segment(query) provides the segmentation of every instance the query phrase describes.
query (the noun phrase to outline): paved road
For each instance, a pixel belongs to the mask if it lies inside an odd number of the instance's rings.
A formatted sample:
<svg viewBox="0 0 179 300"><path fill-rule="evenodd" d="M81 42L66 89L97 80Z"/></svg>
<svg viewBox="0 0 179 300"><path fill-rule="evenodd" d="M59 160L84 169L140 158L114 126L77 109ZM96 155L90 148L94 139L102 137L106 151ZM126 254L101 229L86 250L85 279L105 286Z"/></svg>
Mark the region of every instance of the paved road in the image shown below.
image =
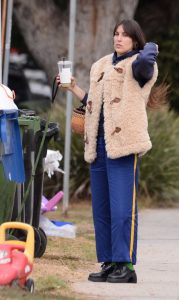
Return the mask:
<svg viewBox="0 0 179 300"><path fill-rule="evenodd" d="M123 284L101 283L95 283L87 281L86 278L89 270L86 271L83 282L73 283L73 289L77 292L89 295L91 299L106 300L124 300L122 299L137 300L159 299L166 300L179 300L179 208L173 208L171 209L150 209L142 210L139 215L139 230L138 253L138 263L136 267L136 271L138 276L138 284ZM96 263L96 270L97 272L100 266Z"/></svg>

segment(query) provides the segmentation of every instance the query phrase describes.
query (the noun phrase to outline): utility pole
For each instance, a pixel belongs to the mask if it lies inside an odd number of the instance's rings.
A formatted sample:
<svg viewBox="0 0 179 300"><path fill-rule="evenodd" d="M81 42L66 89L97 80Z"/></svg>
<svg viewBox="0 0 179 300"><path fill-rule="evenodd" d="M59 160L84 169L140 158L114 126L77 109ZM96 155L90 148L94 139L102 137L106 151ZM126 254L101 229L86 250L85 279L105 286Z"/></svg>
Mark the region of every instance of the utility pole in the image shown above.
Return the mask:
<svg viewBox="0 0 179 300"><path fill-rule="evenodd" d="M63 215L67 215L68 208L69 204L69 188L70 168L70 164L71 144L71 123L72 103L72 93L68 91L67 93L66 114L66 119L65 140L65 145L64 166L64 172L65 170L63 185L63 190L64 194L63 201ZM68 57L69 55L69 60L72 61L72 73L73 75L74 58L74 54L75 34L76 12L76 0L70 0L70 7L69 28L69 50Z"/></svg>
<svg viewBox="0 0 179 300"><path fill-rule="evenodd" d="M11 42L11 38L12 20L13 2L13 0L8 0L7 3L6 23L5 38L4 48L3 69L3 84L7 86L8 84L8 80L9 66L10 48Z"/></svg>

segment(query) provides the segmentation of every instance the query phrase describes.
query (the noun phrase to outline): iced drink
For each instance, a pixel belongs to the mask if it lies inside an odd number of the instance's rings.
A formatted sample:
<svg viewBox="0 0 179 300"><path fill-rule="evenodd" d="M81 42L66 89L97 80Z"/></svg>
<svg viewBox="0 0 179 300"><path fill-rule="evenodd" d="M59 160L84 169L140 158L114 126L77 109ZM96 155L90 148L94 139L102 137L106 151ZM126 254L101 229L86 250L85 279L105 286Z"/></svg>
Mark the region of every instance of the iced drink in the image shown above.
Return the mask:
<svg viewBox="0 0 179 300"><path fill-rule="evenodd" d="M71 68L72 70L72 63L71 61L61 60L63 61L58 61L58 66L60 78L61 85L64 87L68 87L70 85L71 81L72 73Z"/></svg>

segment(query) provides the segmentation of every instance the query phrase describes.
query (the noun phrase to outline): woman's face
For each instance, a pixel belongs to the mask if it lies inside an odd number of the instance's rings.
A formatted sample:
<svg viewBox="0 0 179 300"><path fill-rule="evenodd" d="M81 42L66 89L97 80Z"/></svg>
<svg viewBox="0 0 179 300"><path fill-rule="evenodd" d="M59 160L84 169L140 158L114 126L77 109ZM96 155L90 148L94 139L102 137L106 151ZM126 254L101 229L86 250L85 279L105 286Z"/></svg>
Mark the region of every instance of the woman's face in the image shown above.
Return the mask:
<svg viewBox="0 0 179 300"><path fill-rule="evenodd" d="M114 39L114 49L119 55L124 54L132 50L133 48L133 42L132 38L127 35L127 34L124 30L122 25L120 25L115 32Z"/></svg>

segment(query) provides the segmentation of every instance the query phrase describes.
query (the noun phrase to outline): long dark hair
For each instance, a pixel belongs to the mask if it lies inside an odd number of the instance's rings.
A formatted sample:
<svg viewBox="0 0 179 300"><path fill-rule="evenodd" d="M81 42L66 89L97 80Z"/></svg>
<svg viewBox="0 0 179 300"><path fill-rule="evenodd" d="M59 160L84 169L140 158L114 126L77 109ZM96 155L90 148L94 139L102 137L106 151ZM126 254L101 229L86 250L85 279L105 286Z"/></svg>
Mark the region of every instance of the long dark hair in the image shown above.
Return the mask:
<svg viewBox="0 0 179 300"><path fill-rule="evenodd" d="M117 23L116 24L113 31L113 36L114 36L118 28L118 27L122 25L124 30L127 34L133 41L133 50L141 50L144 48L146 41L145 36L140 26L135 20L131 19L129 20L123 20ZM163 83L157 86L156 85L152 87L149 97L147 105L147 109L148 108L152 110L160 108L162 105L167 103L168 101L168 95L170 86L163 82Z"/></svg>
<svg viewBox="0 0 179 300"><path fill-rule="evenodd" d="M133 49L135 49L142 50L146 42L144 34L140 26L135 20L131 19L132 20L124 20L120 22L117 23L114 28L113 32L113 36L114 36L116 32L118 27L122 25L124 30L127 34L133 41Z"/></svg>

